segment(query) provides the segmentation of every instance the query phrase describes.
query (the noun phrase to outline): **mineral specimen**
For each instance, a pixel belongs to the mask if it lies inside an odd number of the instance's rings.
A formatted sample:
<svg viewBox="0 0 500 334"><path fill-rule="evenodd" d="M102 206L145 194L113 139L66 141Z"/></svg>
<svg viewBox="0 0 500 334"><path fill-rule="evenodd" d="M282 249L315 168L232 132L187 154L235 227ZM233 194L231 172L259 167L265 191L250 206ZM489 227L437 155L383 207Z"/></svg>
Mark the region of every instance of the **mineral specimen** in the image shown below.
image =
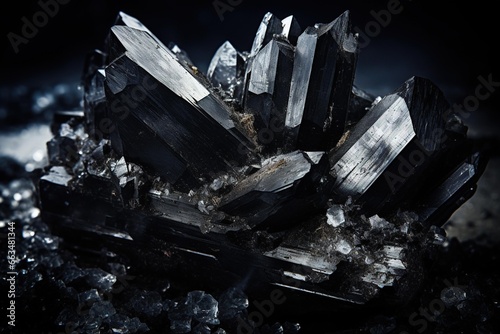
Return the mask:
<svg viewBox="0 0 500 334"><path fill-rule="evenodd" d="M358 39L351 31L348 11L328 24L317 24L302 30L293 16L281 20L269 13L265 15L249 52L240 52L226 41L213 57L206 76L194 66L186 53L173 43L167 47L137 20L121 12L109 34L104 52L94 51L88 58L83 74L84 114L58 115L54 137L48 144L51 164L38 183L43 218L70 241L75 230L84 234L87 241L96 238L125 253L133 249L151 257L151 265L161 267L179 277L200 276L226 289L244 282L248 292L275 285L303 296L362 304L378 299L390 287L395 300L403 301L411 297L419 283L423 251L445 242L438 227L470 196L486 162L483 152L465 137L466 128L451 111L441 91L428 79L412 77L392 94L375 99L353 85L358 51ZM245 295L234 288L221 297L219 306L211 295L198 290L168 306L171 331L208 331L221 320L238 316L249 305ZM117 326L132 319L121 320L91 289L78 297L93 302L91 310L106 310L109 323ZM107 290L117 278L114 274L96 270L84 273L92 288ZM132 309L140 306L144 299L153 300L143 311L151 316L161 311L157 296L143 292L130 301ZM450 290L441 297L451 305L465 298L460 291ZM84 247L92 248L92 242L82 242Z"/></svg>

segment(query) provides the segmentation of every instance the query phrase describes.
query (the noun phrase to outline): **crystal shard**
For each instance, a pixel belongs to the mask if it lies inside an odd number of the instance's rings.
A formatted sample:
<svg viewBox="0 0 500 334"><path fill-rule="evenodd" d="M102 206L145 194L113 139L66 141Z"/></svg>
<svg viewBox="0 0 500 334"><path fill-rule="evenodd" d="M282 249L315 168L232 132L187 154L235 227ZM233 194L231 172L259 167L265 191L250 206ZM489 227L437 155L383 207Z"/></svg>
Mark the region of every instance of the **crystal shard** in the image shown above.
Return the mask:
<svg viewBox="0 0 500 334"><path fill-rule="evenodd" d="M360 121L362 117L366 114L373 104L375 99L367 93L357 87L353 85L350 100L349 106L348 117L347 121L349 125L353 125Z"/></svg>
<svg viewBox="0 0 500 334"><path fill-rule="evenodd" d="M394 94L387 96L370 109L362 119L347 133L345 142L337 149L332 150L331 155L332 173L338 177L335 193L343 200L350 196L362 204L367 213L388 212L401 205L405 194L407 198L419 194L422 189L420 178L432 178L431 169L442 169L436 157L450 155L446 154L464 138L459 134L450 135L446 127L449 106L442 93L433 83L426 79L415 77L405 82Z"/></svg>
<svg viewBox="0 0 500 334"><path fill-rule="evenodd" d="M90 286L106 291L111 291L113 284L117 282L117 277L101 269L97 268L91 268L86 270L87 275L86 278L87 281Z"/></svg>
<svg viewBox="0 0 500 334"><path fill-rule="evenodd" d="M284 145L284 140L283 131L288 100L294 53L293 48L286 40L273 38L268 44L259 51L252 61L249 75L248 88L245 103L244 110L254 115L254 123L258 136L258 143L266 147L268 150L275 151Z"/></svg>
<svg viewBox="0 0 500 334"><path fill-rule="evenodd" d="M298 37L302 32L302 30L298 22L294 16L292 15L289 16L282 20L282 27L283 27L281 35L289 41L291 45L296 45Z"/></svg>
<svg viewBox="0 0 500 334"><path fill-rule="evenodd" d="M450 106L440 89L429 80L419 77L412 77L403 84L395 93L404 98L409 108L416 137L420 139L420 143L427 151L432 152L439 150L445 143L441 137L445 127L448 115L446 113Z"/></svg>
<svg viewBox="0 0 500 334"><path fill-rule="evenodd" d="M193 318L201 323L206 324L215 325L219 324L218 315L218 303L216 299L212 296L201 291L193 291L188 294L188 301L192 304L193 312Z"/></svg>
<svg viewBox="0 0 500 334"><path fill-rule="evenodd" d="M336 176L335 192L346 198L350 196L354 199L358 198L381 176L383 172L412 139L415 135L412 126L409 111L404 100L396 95L389 95L383 99L355 126L347 139L338 150L332 152L330 162L332 166L332 175Z"/></svg>
<svg viewBox="0 0 500 334"><path fill-rule="evenodd" d="M215 53L209 65L207 73L207 77L214 86L219 88L230 96L231 99L234 99L241 104L243 80L245 64L245 57L235 49L230 42L226 41Z"/></svg>
<svg viewBox="0 0 500 334"><path fill-rule="evenodd" d="M437 187L420 198L420 202L416 211L420 219L431 224L444 224L450 215L469 197L474 193L478 178L482 173L486 165L485 157L479 152L475 152L468 157L449 174L446 177Z"/></svg>
<svg viewBox="0 0 500 334"><path fill-rule="evenodd" d="M422 178L428 178L432 181L433 170L441 169L439 160L448 155L448 151L463 143L464 136L447 130L446 126L449 118L454 116L449 112L449 105L440 89L428 79L413 77L406 81L395 93L406 101L412 128L415 136L391 163L387 166L382 175L360 199L370 213L383 212L388 212L395 209L402 204L403 195L410 196L419 194L423 187Z"/></svg>
<svg viewBox="0 0 500 334"><path fill-rule="evenodd" d="M155 41L157 43L163 47L166 50L170 51L170 49L165 46L145 25L136 18L125 13L121 11L120 11L117 16L114 23L115 26L125 26L141 31L143 31L149 34ZM105 44L108 44L108 40L107 43Z"/></svg>
<svg viewBox="0 0 500 334"><path fill-rule="evenodd" d="M335 143L341 138L344 132L350 95L354 78L354 73L357 57L357 41L350 31L349 13L346 12L329 24L319 24L314 27L309 27L298 37L291 83L291 88L287 111L285 128L288 144L291 148L297 147L304 150L323 150Z"/></svg>
<svg viewBox="0 0 500 334"><path fill-rule="evenodd" d="M345 217L344 212L341 206L336 204L327 210L327 223L332 226L334 227L338 227L339 226L345 222Z"/></svg>
<svg viewBox="0 0 500 334"><path fill-rule="evenodd" d="M97 289L92 289L78 294L78 302L83 305L85 304L90 305L101 300L101 298L98 293Z"/></svg>
<svg viewBox="0 0 500 334"><path fill-rule="evenodd" d="M274 34L281 34L283 30L283 26L281 21L275 16L271 13L267 12L259 26L258 30L254 39L252 47L250 53L250 57L254 56L272 39Z"/></svg>
<svg viewBox="0 0 500 334"><path fill-rule="evenodd" d="M325 152L304 152L297 151L290 153L276 156L265 160L259 170L237 184L231 192L222 198L220 209L225 212L245 218L251 227L264 222L274 228L278 228L282 226L289 226L302 216L316 207L321 207L326 199L327 189L330 183L327 179L323 178L325 169L328 169L328 161ZM297 198L293 199L298 193L302 194Z"/></svg>
<svg viewBox="0 0 500 334"><path fill-rule="evenodd" d="M178 61L188 66L194 63L192 61L189 57L186 51L182 50L177 44L173 43L169 43L169 48L174 54L177 58Z"/></svg>
<svg viewBox="0 0 500 334"><path fill-rule="evenodd" d="M105 106L104 83L104 74L102 70L106 63L106 54L99 50L95 50L86 55L82 79L82 84L84 91L83 99L85 114L87 118L87 125L91 134L94 134L98 129L99 124L102 118L106 115Z"/></svg>
<svg viewBox="0 0 500 334"><path fill-rule="evenodd" d="M231 169L233 162L245 162L250 154L251 141L236 125L231 118L231 111L219 100L208 89L180 64L173 55L155 42L147 33L123 26L113 26L110 39L111 49L117 50L122 49L127 51L115 59L106 69L107 101L121 141L113 147L122 147L123 155L152 168L168 181L174 184L178 179L189 180L206 176L211 172ZM158 67L165 70L161 72L157 71ZM196 132L197 136L189 135ZM151 152L146 155L144 150ZM167 111L164 106L169 106ZM211 137L217 133L217 137Z"/></svg>
<svg viewBox="0 0 500 334"><path fill-rule="evenodd" d="M243 90L244 88L243 104L246 104L247 92L249 87L252 65L254 58L259 52L263 48L277 35L282 35L289 36L291 32L293 40L293 33L296 33L298 28L293 19L289 19L283 23L276 16L271 13L266 13L259 26L258 30L254 39L253 44L248 56L244 78L244 83Z"/></svg>

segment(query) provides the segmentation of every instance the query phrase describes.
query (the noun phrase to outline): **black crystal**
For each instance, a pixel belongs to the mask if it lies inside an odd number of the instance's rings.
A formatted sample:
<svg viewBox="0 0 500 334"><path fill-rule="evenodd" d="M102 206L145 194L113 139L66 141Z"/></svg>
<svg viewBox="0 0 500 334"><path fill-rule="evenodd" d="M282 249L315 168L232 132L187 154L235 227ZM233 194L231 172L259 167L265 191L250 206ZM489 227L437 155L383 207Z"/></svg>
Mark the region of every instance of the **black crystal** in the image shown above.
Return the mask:
<svg viewBox="0 0 500 334"><path fill-rule="evenodd" d="M342 136L344 132L350 95L354 78L354 74L357 57L357 40L350 31L350 23L349 12L346 12L329 24L319 24L314 27L307 28L298 38L291 81L291 87L286 119L285 128L288 144L304 150L323 150L330 146L335 145Z"/></svg>
<svg viewBox="0 0 500 334"><path fill-rule="evenodd" d="M157 293L138 292L128 305L131 310L142 309L144 316L153 317L168 311L169 327L173 332L208 332L221 321L231 321L245 313L249 301L243 292L233 287L245 282L245 292L254 293L277 286L308 298L362 304L390 295L386 302L403 302L412 297L423 277L418 273L425 264L424 254L445 242L439 226L471 195L487 161L482 148L466 138L466 127L450 110L444 95L430 80L413 77L390 95L375 99L353 85L358 51L358 39L351 31L348 11L328 24L317 24L302 30L293 16L281 20L270 13L265 15L249 52L239 52L227 41L215 52L206 77L176 44L165 45L137 20L121 12L106 41L105 52L91 52L84 70L84 113L59 114L54 123L54 137L48 144L50 164L38 182L42 215L59 233L87 250L93 248L92 237L105 242L119 253L142 253L141 265L162 269L180 281L203 278L225 291L217 301L212 295L196 289L178 300L161 302ZM126 324L140 328L140 322L118 314L106 301L99 300L91 288L108 291L125 270L90 269L85 271L72 269L62 278L66 283L83 280L91 287L77 297L92 304L85 326L94 331L101 322L117 328ZM450 290L441 297L450 305L462 299L460 291ZM81 232L86 238L75 238L74 231ZM47 261L58 266L57 257Z"/></svg>
<svg viewBox="0 0 500 334"><path fill-rule="evenodd" d="M180 64L176 58L157 43L148 33L124 26L113 26L109 42L111 52L110 59L115 59L106 68L106 95L111 118L116 126L117 138L112 143L117 152L159 172L168 182L175 183L180 179L188 183L192 183L201 177L206 177L211 173L232 169L236 163L244 163L249 157L252 144L231 118L231 110ZM158 72L156 68L163 68L166 72ZM193 130L196 136L186 135ZM166 112L166 105L170 111ZM121 50L126 50L122 55Z"/></svg>

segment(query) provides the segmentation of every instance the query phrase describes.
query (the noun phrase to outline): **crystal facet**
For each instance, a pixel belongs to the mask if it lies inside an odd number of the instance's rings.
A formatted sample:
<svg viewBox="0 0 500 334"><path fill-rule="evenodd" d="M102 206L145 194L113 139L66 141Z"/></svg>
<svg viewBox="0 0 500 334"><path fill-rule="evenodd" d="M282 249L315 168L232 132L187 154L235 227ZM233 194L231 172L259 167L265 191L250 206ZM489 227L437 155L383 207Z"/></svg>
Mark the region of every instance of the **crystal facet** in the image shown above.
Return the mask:
<svg viewBox="0 0 500 334"><path fill-rule="evenodd" d="M329 24L319 24L314 27L307 28L298 38L291 81L291 88L286 117L285 128L288 144L306 150L322 150L331 145L335 145L342 136L344 132L350 95L354 78L354 74L357 57L357 40L350 31L350 23L349 12L346 12Z"/></svg>
<svg viewBox="0 0 500 334"><path fill-rule="evenodd" d="M106 67L106 95L112 118L117 128L119 142L112 145L118 152L157 171L170 182L174 183L181 179L190 184L200 177L206 177L209 173L232 169L235 161L241 163L247 161L252 143L231 118L232 111L179 63L172 55L154 41L149 34L124 26L113 26L111 34L110 43L113 49L127 50ZM187 136L189 127L197 136ZM165 112L165 106L169 106L170 110L175 112ZM157 68L161 68L165 70L158 73Z"/></svg>

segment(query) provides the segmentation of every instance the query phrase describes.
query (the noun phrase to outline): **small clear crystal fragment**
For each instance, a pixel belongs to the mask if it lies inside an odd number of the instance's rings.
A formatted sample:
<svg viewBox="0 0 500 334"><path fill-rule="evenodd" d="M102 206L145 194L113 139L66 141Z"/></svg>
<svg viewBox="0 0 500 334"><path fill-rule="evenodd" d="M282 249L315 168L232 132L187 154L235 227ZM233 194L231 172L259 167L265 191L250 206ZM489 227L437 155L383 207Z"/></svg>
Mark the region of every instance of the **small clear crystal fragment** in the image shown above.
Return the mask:
<svg viewBox="0 0 500 334"><path fill-rule="evenodd" d="M345 218L344 211L341 205L334 204L332 207L327 210L327 223L332 226L334 227L338 227L339 226L345 222Z"/></svg>

